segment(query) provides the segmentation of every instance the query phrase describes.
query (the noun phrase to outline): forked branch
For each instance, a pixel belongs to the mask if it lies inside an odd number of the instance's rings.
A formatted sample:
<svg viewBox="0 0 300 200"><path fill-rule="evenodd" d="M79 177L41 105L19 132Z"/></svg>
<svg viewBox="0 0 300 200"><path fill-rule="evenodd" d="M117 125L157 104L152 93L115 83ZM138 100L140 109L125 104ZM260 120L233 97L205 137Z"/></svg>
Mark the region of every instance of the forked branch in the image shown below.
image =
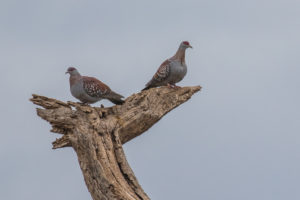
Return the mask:
<svg viewBox="0 0 300 200"><path fill-rule="evenodd" d="M192 95L201 89L200 85L193 87L185 87L178 89L172 89L165 87L151 89L132 95L126 99L124 104L106 108L86 106L79 103L69 102L65 103L58 100L37 95L30 99L33 103L42 107L37 109L37 114L52 125L52 132L63 134L63 136L52 143L54 149L66 147L73 147L77 154L80 166L82 170L86 184L94 200L111 200L115 199L132 200L139 199L143 200L149 198L144 192L137 180L126 159L122 146L123 144L140 135L147 130L171 110L190 99Z"/></svg>

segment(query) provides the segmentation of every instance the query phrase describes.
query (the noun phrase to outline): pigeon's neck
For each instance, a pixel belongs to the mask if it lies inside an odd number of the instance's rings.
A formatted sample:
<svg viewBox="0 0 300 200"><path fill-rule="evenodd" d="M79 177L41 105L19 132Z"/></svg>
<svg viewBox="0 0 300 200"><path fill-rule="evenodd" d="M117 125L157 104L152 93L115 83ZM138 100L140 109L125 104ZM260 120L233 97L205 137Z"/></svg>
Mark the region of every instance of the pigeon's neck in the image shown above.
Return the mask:
<svg viewBox="0 0 300 200"><path fill-rule="evenodd" d="M81 79L81 75L79 74L75 74L77 75L71 75L69 79L70 85L71 86L75 84Z"/></svg>
<svg viewBox="0 0 300 200"><path fill-rule="evenodd" d="M179 47L179 48L176 53L172 58L172 59L177 60L181 62L181 64L184 64L185 62L185 51L186 49Z"/></svg>

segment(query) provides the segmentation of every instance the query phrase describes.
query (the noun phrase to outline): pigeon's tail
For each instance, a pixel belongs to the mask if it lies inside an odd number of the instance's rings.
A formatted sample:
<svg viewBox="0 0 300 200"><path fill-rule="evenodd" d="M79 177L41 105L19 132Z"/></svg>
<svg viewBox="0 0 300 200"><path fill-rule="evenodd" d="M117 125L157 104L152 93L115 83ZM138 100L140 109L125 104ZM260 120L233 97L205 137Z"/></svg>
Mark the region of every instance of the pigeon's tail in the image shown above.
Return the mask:
<svg viewBox="0 0 300 200"><path fill-rule="evenodd" d="M152 84L147 84L145 88L140 91L142 91L149 90L147 89L158 87L156 85Z"/></svg>
<svg viewBox="0 0 300 200"><path fill-rule="evenodd" d="M146 86L145 88L140 91L144 91L147 90L151 88L150 86Z"/></svg>
<svg viewBox="0 0 300 200"><path fill-rule="evenodd" d="M146 87L140 91L144 91L154 87L156 86L153 84L153 80L150 80L146 85Z"/></svg>
<svg viewBox="0 0 300 200"><path fill-rule="evenodd" d="M123 96L112 91L111 91L107 98L108 100L115 104L120 105L124 103L125 101L121 99L124 98Z"/></svg>

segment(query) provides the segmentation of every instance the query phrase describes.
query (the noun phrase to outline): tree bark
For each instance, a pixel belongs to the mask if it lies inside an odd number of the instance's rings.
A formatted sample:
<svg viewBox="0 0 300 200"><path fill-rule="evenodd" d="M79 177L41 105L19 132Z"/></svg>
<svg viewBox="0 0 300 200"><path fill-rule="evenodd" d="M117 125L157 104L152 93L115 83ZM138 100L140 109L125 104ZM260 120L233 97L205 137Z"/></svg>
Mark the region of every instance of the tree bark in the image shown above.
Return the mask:
<svg viewBox="0 0 300 200"><path fill-rule="evenodd" d="M68 147L72 147L77 154L79 163L84 177L85 182L91 195L94 200L145 200L150 199L139 184L135 176L126 159L122 146L123 144L140 135L153 125L171 110L190 99L193 94L201 89L200 85L193 87L185 87L178 89L172 89L165 87L151 89L129 96L123 105L117 105L105 108L88 106L79 103L69 102L66 103L58 100L33 94L33 98L30 99L33 103L42 107L37 109L37 114L52 125L52 132L62 134L62 137L53 142L53 149Z"/></svg>

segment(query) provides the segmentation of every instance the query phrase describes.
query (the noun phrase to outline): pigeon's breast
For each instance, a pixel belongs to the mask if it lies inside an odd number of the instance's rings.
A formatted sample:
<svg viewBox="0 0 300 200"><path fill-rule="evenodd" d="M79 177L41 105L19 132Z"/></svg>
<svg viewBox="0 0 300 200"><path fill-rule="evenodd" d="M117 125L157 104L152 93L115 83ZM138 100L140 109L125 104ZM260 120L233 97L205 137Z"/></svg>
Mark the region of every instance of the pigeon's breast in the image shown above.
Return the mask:
<svg viewBox="0 0 300 200"><path fill-rule="evenodd" d="M170 76L170 82L175 84L176 83L182 80L186 74L187 72L187 67L185 63L181 63L180 61L174 61L171 63Z"/></svg>
<svg viewBox="0 0 300 200"><path fill-rule="evenodd" d="M71 93L74 97L80 100L81 100L84 95L83 84L82 80L81 80L79 81L78 81L75 83L70 87Z"/></svg>

